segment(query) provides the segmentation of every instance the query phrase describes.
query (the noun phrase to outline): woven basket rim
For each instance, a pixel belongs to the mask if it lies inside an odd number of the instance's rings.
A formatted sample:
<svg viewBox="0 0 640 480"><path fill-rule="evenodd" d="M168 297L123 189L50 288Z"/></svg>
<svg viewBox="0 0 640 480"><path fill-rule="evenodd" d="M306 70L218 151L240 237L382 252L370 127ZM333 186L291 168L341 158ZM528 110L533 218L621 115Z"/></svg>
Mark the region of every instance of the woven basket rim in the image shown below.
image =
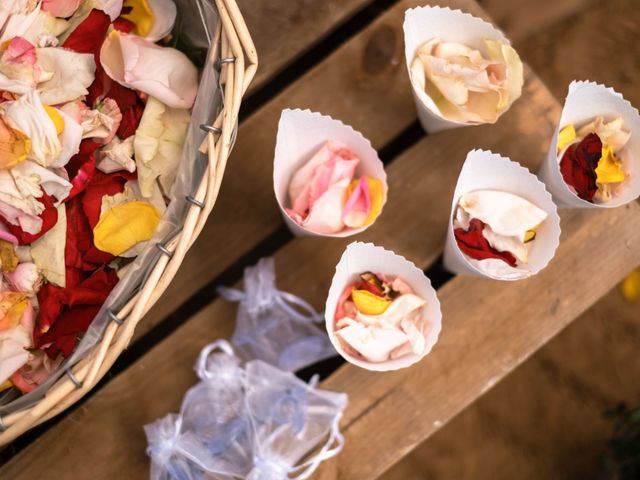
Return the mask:
<svg viewBox="0 0 640 480"><path fill-rule="evenodd" d="M214 3L219 16L212 49L208 62L220 70L219 84L223 92L222 109L212 124L208 126L206 137L199 150L208 157L208 163L202 178L195 192L187 198L188 209L182 230L168 242L158 247L162 254L138 291L118 312L108 312L112 320L106 328L101 339L93 346L88 354L75 365L66 369L65 374L47 392L43 398L30 407L0 418L0 446L10 442L28 430L60 413L83 397L102 378L129 343L136 326L157 301L173 279L187 252L196 240L216 202L229 155L233 144L241 101L257 70L258 60L256 50L242 15L235 0L203 0Z"/></svg>

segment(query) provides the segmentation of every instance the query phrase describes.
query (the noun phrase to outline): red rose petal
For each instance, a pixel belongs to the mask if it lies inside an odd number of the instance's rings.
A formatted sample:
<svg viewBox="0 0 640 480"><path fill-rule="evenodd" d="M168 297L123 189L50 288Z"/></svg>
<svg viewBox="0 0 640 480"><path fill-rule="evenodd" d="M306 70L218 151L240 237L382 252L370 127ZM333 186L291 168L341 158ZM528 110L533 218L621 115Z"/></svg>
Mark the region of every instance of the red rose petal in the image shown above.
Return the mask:
<svg viewBox="0 0 640 480"><path fill-rule="evenodd" d="M482 235L485 225L481 220L473 218L470 222L469 228L466 232L463 228L456 228L454 232L457 244L461 251L473 259L480 260L492 258L499 259L513 267L517 267L516 258L509 252L501 252L492 247L486 238Z"/></svg>
<svg viewBox="0 0 640 480"><path fill-rule="evenodd" d="M595 170L601 157L602 147L602 143L599 137L595 133L591 133L576 145L569 146L561 159L560 168L564 181L569 185L573 187L579 197L591 202L597 190Z"/></svg>
<svg viewBox="0 0 640 480"><path fill-rule="evenodd" d="M107 268L103 268L98 270L75 287L61 288L51 284L44 285L38 293L38 299L40 310L34 331L34 344L36 348L43 348L50 358L56 358L61 352L64 357L70 355L77 342L79 336L85 332L107 297L119 280L114 270Z"/></svg>
<svg viewBox="0 0 640 480"><path fill-rule="evenodd" d="M95 173L96 166L95 152L101 145L91 140L85 139L80 144L79 152L71 158L65 168L69 176L72 188L65 202L69 201L85 189L92 179Z"/></svg>
<svg viewBox="0 0 640 480"><path fill-rule="evenodd" d="M4 222L9 231L17 238L20 245L29 245L46 233L57 223L58 217L58 212L52 197L48 195L42 189L43 196L38 199L45 207L44 211L39 216L43 221L41 230L35 234L31 234L23 231L20 226L9 224L9 222Z"/></svg>

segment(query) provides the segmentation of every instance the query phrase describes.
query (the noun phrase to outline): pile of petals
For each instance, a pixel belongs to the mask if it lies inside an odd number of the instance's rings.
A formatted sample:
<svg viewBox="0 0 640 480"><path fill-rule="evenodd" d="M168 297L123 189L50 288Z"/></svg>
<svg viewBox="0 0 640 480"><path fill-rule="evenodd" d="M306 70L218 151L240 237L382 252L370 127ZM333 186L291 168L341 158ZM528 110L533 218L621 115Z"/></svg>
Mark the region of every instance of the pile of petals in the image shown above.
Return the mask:
<svg viewBox="0 0 640 480"><path fill-rule="evenodd" d="M463 195L458 203L454 220L454 234L459 250L481 270L488 271L494 261L503 262L513 268L527 264L531 247L536 237L536 230L547 217L546 212L522 197L506 192L490 190L476 190Z"/></svg>
<svg viewBox="0 0 640 480"><path fill-rule="evenodd" d="M498 40L485 39L484 43L488 58L485 58L481 52L459 43L445 42L437 37L419 47L411 66L411 79L419 95L428 95L438 109L438 114L449 120L465 123L495 123L499 117L521 94L523 82L523 66L518 54L508 43Z"/></svg>
<svg viewBox="0 0 640 480"><path fill-rule="evenodd" d="M327 141L308 162L303 165L292 177L288 190L291 207L286 209L288 216L302 227L316 233L325 234L334 234L347 229L355 229L365 227L373 223L381 211L384 199L384 185L380 179L364 176L355 179L355 173L360 161L349 149L335 141Z"/></svg>
<svg viewBox="0 0 640 480"><path fill-rule="evenodd" d="M618 117L609 122L605 121L603 117L598 117L581 128L576 132L574 124L568 124L559 132L557 144L558 155L561 154L560 169L564 180L579 197L590 202L605 203L615 196L617 191L627 178L621 158L631 134L624 126L622 117Z"/></svg>
<svg viewBox="0 0 640 480"><path fill-rule="evenodd" d="M335 333L348 353L362 358L370 362L381 362L411 354L421 354L425 348L425 320L422 314L427 301L415 294L412 288L399 277L391 279L380 273L365 272L359 276L359 280L349 285L343 292L339 299L334 318L335 324Z"/></svg>
<svg viewBox="0 0 640 480"><path fill-rule="evenodd" d="M52 371L71 353L118 280L118 270L139 253L151 237L165 208L176 172L197 88L198 71L182 52L155 44L171 32L177 12L172 0L8 0L1 3L0 9L0 390L13 387L27 393L46 380Z"/></svg>

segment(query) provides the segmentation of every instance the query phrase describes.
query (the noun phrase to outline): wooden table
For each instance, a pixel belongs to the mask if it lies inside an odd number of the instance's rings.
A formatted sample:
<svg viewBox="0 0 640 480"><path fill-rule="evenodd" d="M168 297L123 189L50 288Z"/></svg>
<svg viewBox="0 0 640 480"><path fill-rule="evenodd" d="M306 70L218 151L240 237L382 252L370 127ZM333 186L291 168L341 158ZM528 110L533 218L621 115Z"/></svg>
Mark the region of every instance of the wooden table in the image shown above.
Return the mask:
<svg viewBox="0 0 640 480"><path fill-rule="evenodd" d="M266 255L275 255L279 287L302 296L321 309L336 262L349 240L292 237L283 225L272 191L271 172L277 120L282 108L311 108L353 125L372 141L387 164L390 198L377 224L358 238L391 248L440 278L439 267L453 187L467 151L473 148L492 149L535 170L544 157L561 107L532 71L527 69L523 95L496 125L458 129L426 136L417 123L404 62L401 26L405 9L425 3L407 0L245 1L241 2L260 54L261 68L244 107L238 138L215 211L168 291L139 327L131 345L100 386L74 409L17 440L2 453L6 462L0 469L0 479L81 479L146 478L149 469L143 425L178 409L184 392L196 381L192 366L200 349L211 340L231 335L236 306L215 298L214 285L236 283L244 268ZM416 366L398 372L378 374L343 364L323 381L323 387L348 392L350 401L341 425L347 441L343 453L321 467L316 478L373 479L381 475L481 395L609 291L631 267L640 264L640 206L636 203L610 211L562 211L562 243L550 266L532 279L510 284L467 277L452 277L438 289L443 315L443 331L433 352ZM473 0L431 1L488 17ZM508 34L516 39L528 25L517 23Z"/></svg>

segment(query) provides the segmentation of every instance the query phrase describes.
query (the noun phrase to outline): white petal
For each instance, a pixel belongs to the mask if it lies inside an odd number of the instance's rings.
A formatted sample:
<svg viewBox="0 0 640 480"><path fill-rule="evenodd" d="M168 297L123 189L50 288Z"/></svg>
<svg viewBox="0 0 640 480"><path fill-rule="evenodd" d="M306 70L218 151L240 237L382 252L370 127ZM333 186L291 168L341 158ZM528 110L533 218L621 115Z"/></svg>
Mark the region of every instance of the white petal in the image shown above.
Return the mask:
<svg viewBox="0 0 640 480"><path fill-rule="evenodd" d="M365 327L364 325L357 323L341 329L335 332L336 336L348 345L355 350L367 360L371 362L380 362L388 360L392 351L409 341L409 338L400 329L386 329L375 327Z"/></svg>
<svg viewBox="0 0 640 480"><path fill-rule="evenodd" d="M523 238L526 231L533 229L546 219L547 213L530 202L519 196L505 192L490 190L478 190L467 193L461 197L459 204L472 218L476 218L489 225L494 232L499 235Z"/></svg>
<svg viewBox="0 0 640 480"><path fill-rule="evenodd" d="M30 194L35 197L39 198L40 186L49 195L55 198L58 204L67 197L72 187L71 183L53 171L31 161L27 160L20 163L11 169L11 173L15 182L21 187L20 190L25 193L27 185L30 189Z"/></svg>
<svg viewBox="0 0 640 480"><path fill-rule="evenodd" d="M58 138L54 124L43 107L40 97L36 91L31 91L14 101L0 104L0 108L4 110L6 118L10 120L13 127L21 131L31 139L31 150L28 154L27 158L31 159L44 166L49 166L56 161L62 150L62 145Z"/></svg>

